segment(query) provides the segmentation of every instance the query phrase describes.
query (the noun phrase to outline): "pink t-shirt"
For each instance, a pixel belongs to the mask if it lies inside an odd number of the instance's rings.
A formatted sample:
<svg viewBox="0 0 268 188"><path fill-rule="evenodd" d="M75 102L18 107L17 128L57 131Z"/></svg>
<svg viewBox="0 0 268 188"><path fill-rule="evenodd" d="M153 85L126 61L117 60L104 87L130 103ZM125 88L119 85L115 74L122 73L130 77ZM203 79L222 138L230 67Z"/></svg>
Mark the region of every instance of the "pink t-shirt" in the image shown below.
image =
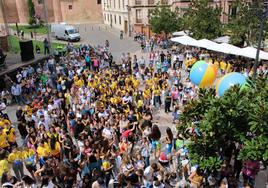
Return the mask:
<svg viewBox="0 0 268 188"><path fill-rule="evenodd" d="M177 100L179 96L179 91L177 90L173 91L172 90L171 96L172 94L172 99Z"/></svg>
<svg viewBox="0 0 268 188"><path fill-rule="evenodd" d="M93 65L94 67L98 67L99 65L99 61L96 59L93 60Z"/></svg>

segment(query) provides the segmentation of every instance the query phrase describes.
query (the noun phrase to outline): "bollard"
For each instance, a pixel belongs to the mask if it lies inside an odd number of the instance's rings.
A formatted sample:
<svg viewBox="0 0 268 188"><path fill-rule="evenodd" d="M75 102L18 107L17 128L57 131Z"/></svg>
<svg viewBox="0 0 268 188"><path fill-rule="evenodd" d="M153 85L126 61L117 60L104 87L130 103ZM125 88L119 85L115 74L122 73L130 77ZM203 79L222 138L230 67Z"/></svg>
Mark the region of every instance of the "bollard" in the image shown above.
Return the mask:
<svg viewBox="0 0 268 188"><path fill-rule="evenodd" d="M93 27L92 25L92 29L93 31Z"/></svg>
<svg viewBox="0 0 268 188"><path fill-rule="evenodd" d="M85 28L85 33L87 29L86 30L86 25Z"/></svg>
<svg viewBox="0 0 268 188"><path fill-rule="evenodd" d="M99 25L99 32L101 30Z"/></svg>

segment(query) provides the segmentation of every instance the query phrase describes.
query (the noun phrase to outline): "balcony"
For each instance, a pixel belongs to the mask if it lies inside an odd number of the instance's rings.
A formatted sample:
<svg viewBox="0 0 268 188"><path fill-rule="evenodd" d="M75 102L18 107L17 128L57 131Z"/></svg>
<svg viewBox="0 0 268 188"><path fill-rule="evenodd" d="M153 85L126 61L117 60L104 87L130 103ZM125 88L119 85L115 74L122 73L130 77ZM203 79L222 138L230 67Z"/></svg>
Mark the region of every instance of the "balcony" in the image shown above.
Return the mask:
<svg viewBox="0 0 268 188"><path fill-rule="evenodd" d="M140 19L136 18L136 23L142 23L142 19Z"/></svg>
<svg viewBox="0 0 268 188"><path fill-rule="evenodd" d="M142 0L135 0L135 5L142 5Z"/></svg>

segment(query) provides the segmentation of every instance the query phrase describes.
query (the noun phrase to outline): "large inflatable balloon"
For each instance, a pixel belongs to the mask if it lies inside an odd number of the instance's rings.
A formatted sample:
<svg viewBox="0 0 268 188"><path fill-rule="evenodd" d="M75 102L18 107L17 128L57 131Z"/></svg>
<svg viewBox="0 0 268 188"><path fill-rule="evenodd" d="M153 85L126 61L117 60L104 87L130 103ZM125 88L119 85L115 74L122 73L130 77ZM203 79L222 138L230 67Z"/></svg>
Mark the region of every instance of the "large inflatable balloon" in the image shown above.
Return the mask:
<svg viewBox="0 0 268 188"><path fill-rule="evenodd" d="M217 75L213 66L208 64L209 63L201 63L195 66L195 64L191 69L190 74L190 78L191 82L200 87L203 88L207 87L212 86L215 80Z"/></svg>
<svg viewBox="0 0 268 188"><path fill-rule="evenodd" d="M236 72L231 73L227 74L221 78L218 82L216 86L216 90L219 96L223 96L226 90L227 90L231 87L238 84L241 86L245 84L246 82L246 78L243 74Z"/></svg>
<svg viewBox="0 0 268 188"><path fill-rule="evenodd" d="M195 62L192 67L191 70L195 69L197 67L202 64L208 64L204 61L202 60L198 60L200 61Z"/></svg>

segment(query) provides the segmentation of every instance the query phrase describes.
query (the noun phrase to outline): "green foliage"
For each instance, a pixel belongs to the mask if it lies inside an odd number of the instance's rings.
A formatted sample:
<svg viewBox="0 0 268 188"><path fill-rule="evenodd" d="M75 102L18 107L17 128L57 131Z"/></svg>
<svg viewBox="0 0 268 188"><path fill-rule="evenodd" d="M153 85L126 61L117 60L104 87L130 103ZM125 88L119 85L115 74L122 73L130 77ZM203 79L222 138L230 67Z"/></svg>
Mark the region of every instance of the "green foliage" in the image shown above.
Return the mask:
<svg viewBox="0 0 268 188"><path fill-rule="evenodd" d="M19 38L15 36L9 36L9 40L10 44L9 49L14 53L20 53ZM37 44L40 47L41 51L42 54L44 51L44 46L43 41L41 41L33 40L34 52ZM65 46L65 44L60 43L56 43L54 42L53 41L52 46L53 49L57 49L58 46L61 46L63 49Z"/></svg>
<svg viewBox="0 0 268 188"><path fill-rule="evenodd" d="M224 152L228 148L229 144L235 142L243 144L243 147L239 154L239 158L243 160L252 159L257 160L268 161L268 88L267 80L259 78L256 82L249 82L249 87L245 89L240 89L237 85L228 90L223 97L214 96L215 90L213 89L206 90L200 89L198 99L190 101L185 107L181 119L181 123L178 127L178 131L184 135L191 142L187 145L192 164L198 163L202 169L206 168L212 171L218 169L223 161L220 160L220 153ZM194 135L191 130L196 130Z"/></svg>
<svg viewBox="0 0 268 188"><path fill-rule="evenodd" d="M49 29L45 26L41 25L20 25L18 26L19 30L23 30L26 33L35 32L39 34L47 34L48 30ZM11 25L10 28L13 28L11 29L16 30L16 26L15 25Z"/></svg>
<svg viewBox="0 0 268 188"><path fill-rule="evenodd" d="M222 25L220 19L221 9L219 8L214 8L208 5L209 0L192 0L191 2L191 6L188 8L183 17L183 21L184 29L188 29L192 34L195 39L202 39L204 38L209 39L213 39L221 35L222 29Z"/></svg>
<svg viewBox="0 0 268 188"><path fill-rule="evenodd" d="M153 11L150 16L150 18L149 22L152 28L152 31L159 34L162 33L168 34L172 32L177 31L181 29L181 19L179 18L179 14L177 10L177 8L174 12L170 10L171 9L164 6L157 6Z"/></svg>
<svg viewBox="0 0 268 188"><path fill-rule="evenodd" d="M34 4L32 0L28 0L28 5L29 19L29 24L32 25L36 23L35 18L34 19L35 15L35 9Z"/></svg>
<svg viewBox="0 0 268 188"><path fill-rule="evenodd" d="M242 46L243 46L245 41L248 45L257 41L257 39L258 33L260 25L260 17L262 13L263 7L263 1L259 0L254 1L250 4L245 0L237 0L232 3L232 8L236 10L236 14L232 15L229 15L229 22L226 27L226 29L231 35L230 42L235 45Z"/></svg>

